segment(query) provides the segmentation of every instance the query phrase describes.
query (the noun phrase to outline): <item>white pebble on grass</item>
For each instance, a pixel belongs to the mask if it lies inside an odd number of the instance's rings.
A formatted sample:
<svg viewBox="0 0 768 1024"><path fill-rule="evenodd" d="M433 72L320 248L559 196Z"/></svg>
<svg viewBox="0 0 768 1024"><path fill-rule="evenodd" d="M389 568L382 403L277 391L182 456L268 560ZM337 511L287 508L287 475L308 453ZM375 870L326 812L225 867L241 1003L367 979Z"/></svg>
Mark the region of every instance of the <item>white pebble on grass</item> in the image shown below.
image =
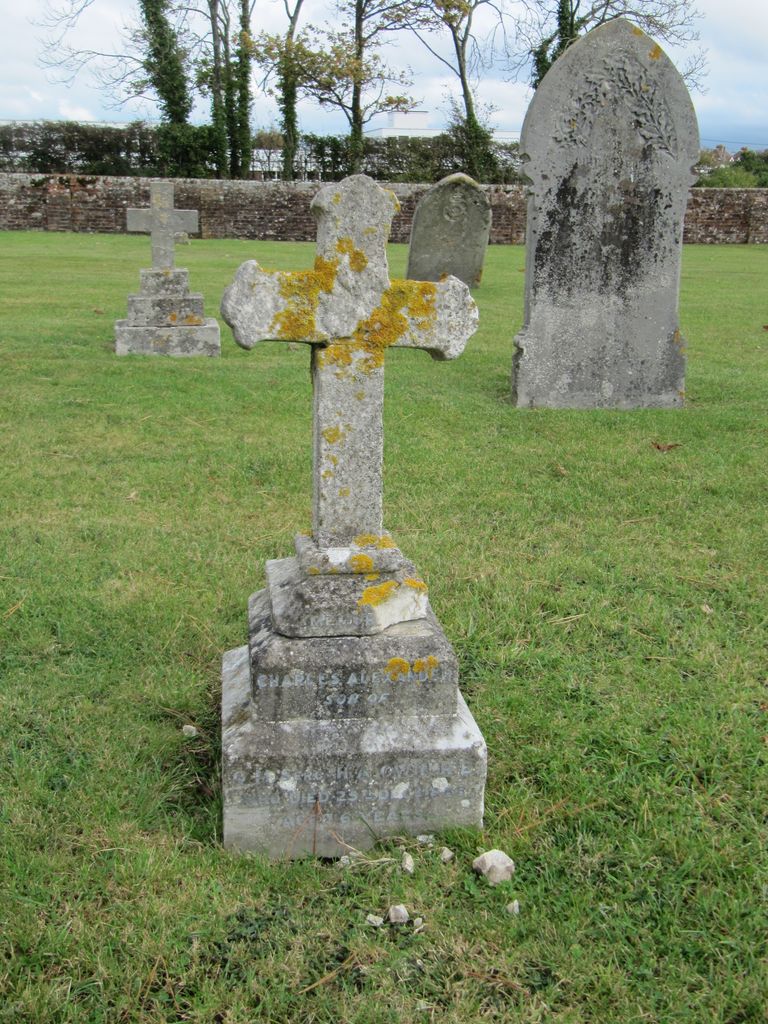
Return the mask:
<svg viewBox="0 0 768 1024"><path fill-rule="evenodd" d="M515 899L506 906L506 910L510 915L517 916L520 914L520 905L519 900Z"/></svg>
<svg viewBox="0 0 768 1024"><path fill-rule="evenodd" d="M379 928L384 924L384 920L381 916L373 914L368 914L366 918L366 923L374 927Z"/></svg>
<svg viewBox="0 0 768 1024"><path fill-rule="evenodd" d="M401 869L406 873L413 876L415 869L415 863L413 857L408 852L404 852L401 861Z"/></svg>
<svg viewBox="0 0 768 1024"><path fill-rule="evenodd" d="M389 907L387 918L391 924L404 924L408 922L410 918L409 913L404 905L400 904L401 905L393 905Z"/></svg>
<svg viewBox="0 0 768 1024"><path fill-rule="evenodd" d="M182 732L184 736L190 738L194 738L198 736L199 732L197 728L191 724L185 724L182 728Z"/></svg>
<svg viewBox="0 0 768 1024"><path fill-rule="evenodd" d="M515 870L514 862L502 850L491 850L476 858L473 862L474 871L484 876L490 885L495 886L510 879Z"/></svg>
<svg viewBox="0 0 768 1024"><path fill-rule="evenodd" d="M449 863L449 862L454 859L454 853L448 847L443 847L440 853L440 858L443 864Z"/></svg>

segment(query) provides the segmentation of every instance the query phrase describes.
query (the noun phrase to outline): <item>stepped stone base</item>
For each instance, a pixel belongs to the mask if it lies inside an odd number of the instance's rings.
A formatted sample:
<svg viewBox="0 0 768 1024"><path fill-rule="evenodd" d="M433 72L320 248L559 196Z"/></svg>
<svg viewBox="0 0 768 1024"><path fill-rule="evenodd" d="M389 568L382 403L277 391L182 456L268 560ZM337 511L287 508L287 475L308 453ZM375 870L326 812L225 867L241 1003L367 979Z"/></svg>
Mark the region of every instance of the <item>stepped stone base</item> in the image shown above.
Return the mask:
<svg viewBox="0 0 768 1024"><path fill-rule="evenodd" d="M115 325L115 350L117 355L138 354L151 355L200 356L219 356L221 352L220 333L219 324L215 318L205 318L200 324L177 326L136 326L129 324L128 320L118 320Z"/></svg>
<svg viewBox="0 0 768 1024"><path fill-rule="evenodd" d="M288 638L274 631L268 594L264 590L251 599L251 642L224 655L222 679L222 732L224 845L231 849L261 853L272 858L311 856L336 857L352 849L365 850L386 836L432 832L449 827L482 825L487 746L456 685L457 669L454 654L431 610L425 619L393 625L375 637Z"/></svg>

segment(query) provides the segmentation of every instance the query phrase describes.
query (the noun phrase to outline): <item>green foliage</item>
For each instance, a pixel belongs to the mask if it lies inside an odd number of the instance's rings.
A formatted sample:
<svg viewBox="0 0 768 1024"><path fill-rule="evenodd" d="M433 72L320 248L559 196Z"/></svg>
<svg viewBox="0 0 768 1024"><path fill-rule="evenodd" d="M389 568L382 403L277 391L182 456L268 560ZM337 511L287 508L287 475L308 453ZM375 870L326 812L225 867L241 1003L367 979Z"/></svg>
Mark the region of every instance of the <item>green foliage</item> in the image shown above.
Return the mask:
<svg viewBox="0 0 768 1024"><path fill-rule="evenodd" d="M550 35L546 37L532 50L533 66L532 86L536 89L546 73L555 61L576 38L588 23L588 17L577 18L578 1L574 4L574 0L558 0L555 31Z"/></svg>
<svg viewBox="0 0 768 1024"><path fill-rule="evenodd" d="M216 142L212 128L208 125L198 126L189 125L168 124L158 126L155 133L158 173L164 177L176 177L199 178L214 177L216 170L215 162Z"/></svg>
<svg viewBox="0 0 768 1024"><path fill-rule="evenodd" d="M768 426L765 293L768 247L687 247L683 261L681 311L689 350L686 410L584 411L515 409L508 401L510 350L523 310L523 247L490 246L480 289L480 329L458 361L436 364L425 353L396 348L387 355L385 411L385 524L430 583L430 600L458 655L462 688L489 744L485 830L447 832L429 849L403 836L349 866L232 856L220 846L220 654L246 641L248 595L263 583L264 560L290 554L294 535L310 525L311 396L308 349L268 343L244 353L223 327L221 359L115 358L112 330L150 250L146 237L20 232L0 237L2 515L0 519L0 1017L3 1024L420 1024L763 1024L768 997L765 898L768 884L766 650ZM183 258L210 311L242 259L281 269L310 267L314 246L222 240L191 242ZM518 864L513 881L493 890L471 873L472 857L497 846ZM401 901L425 926L369 928L365 918ZM408 249L390 247L394 275L403 274ZM413 877L399 870L403 848L415 857ZM451 864L439 862L443 842L456 853Z"/></svg>
<svg viewBox="0 0 768 1024"><path fill-rule="evenodd" d="M377 180L397 182L436 182L446 175L460 171L469 174L464 135L458 130L431 137L392 137L386 138L364 137L361 165L363 172ZM349 136L317 136L301 135L299 150L301 160L311 176L319 176L324 180L339 180L348 174L351 161ZM486 179L501 184L522 183L517 143L491 143L491 155L496 171L495 177Z"/></svg>
<svg viewBox="0 0 768 1024"><path fill-rule="evenodd" d="M468 114L463 113L455 103L451 111L448 134L460 166L457 168L478 181L484 183L497 181L499 177L499 166L493 142L492 132L481 123L473 110Z"/></svg>
<svg viewBox="0 0 768 1024"><path fill-rule="evenodd" d="M764 188L768 188L768 150L757 152L746 148L741 149L736 158L736 165L744 169L755 177L756 187Z"/></svg>
<svg viewBox="0 0 768 1024"><path fill-rule="evenodd" d="M756 188L758 183L757 175L737 164L730 165L718 167L701 176L695 184L699 187L724 188Z"/></svg>
<svg viewBox="0 0 768 1024"><path fill-rule="evenodd" d="M17 122L0 126L0 170L48 174L53 173L74 173L124 176L141 175L153 175L159 173L156 129L140 122L135 122L123 128L74 122L40 121L36 122Z"/></svg>
<svg viewBox="0 0 768 1024"><path fill-rule="evenodd" d="M186 55L168 18L169 0L140 0L140 9L144 28L145 52L143 66L149 81L158 98L164 121L176 125L186 125L192 108L192 101L186 67Z"/></svg>

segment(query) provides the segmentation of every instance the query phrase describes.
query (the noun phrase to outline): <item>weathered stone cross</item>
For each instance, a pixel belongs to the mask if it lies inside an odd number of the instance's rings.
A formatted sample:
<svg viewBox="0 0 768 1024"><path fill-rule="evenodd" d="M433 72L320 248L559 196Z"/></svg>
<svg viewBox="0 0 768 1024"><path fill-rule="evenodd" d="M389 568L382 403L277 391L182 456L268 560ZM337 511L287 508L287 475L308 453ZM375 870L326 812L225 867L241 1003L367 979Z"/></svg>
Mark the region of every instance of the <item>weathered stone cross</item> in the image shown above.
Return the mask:
<svg viewBox="0 0 768 1024"><path fill-rule="evenodd" d="M169 182L152 182L150 187L151 195L150 208L135 209L131 208L127 210L127 231L135 232L151 233L152 267L156 270L173 269L175 236L179 232L196 232L198 228L198 212L193 210L174 210L174 185Z"/></svg>
<svg viewBox="0 0 768 1024"><path fill-rule="evenodd" d="M392 218L398 207L397 198L365 175L357 175L321 189L310 207L317 221L317 253L312 271L268 272L252 260L242 265L223 297L222 313L241 347L250 348L263 339L311 344L314 403L313 529L316 546L332 555L361 547L386 546L387 538L382 533L383 367L387 347L425 348L436 360L458 357L476 328L478 312L466 286L452 276L437 283L389 279L386 249Z"/></svg>

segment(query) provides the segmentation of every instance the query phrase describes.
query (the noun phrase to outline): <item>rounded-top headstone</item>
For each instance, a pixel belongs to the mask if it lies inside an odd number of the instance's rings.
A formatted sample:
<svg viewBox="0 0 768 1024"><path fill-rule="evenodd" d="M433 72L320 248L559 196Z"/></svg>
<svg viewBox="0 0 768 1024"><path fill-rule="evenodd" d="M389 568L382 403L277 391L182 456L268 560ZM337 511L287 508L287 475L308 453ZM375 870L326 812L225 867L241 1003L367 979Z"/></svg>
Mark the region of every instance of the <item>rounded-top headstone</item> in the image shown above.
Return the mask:
<svg viewBox="0 0 768 1024"><path fill-rule="evenodd" d="M698 130L693 106L681 76L659 46L636 26L621 18L605 24L578 40L557 60L538 87L524 121L520 149L529 183L525 325L516 342L512 392L518 406L593 408L675 407L683 401L684 357L678 322L678 297L683 218L699 150Z"/></svg>
<svg viewBox="0 0 768 1024"><path fill-rule="evenodd" d="M418 203L413 220L410 243L407 277L413 280L438 281L447 275L455 276L470 287L475 287L480 283L491 224L491 206L485 191L473 178L461 173L455 173L444 178L425 193Z"/></svg>

